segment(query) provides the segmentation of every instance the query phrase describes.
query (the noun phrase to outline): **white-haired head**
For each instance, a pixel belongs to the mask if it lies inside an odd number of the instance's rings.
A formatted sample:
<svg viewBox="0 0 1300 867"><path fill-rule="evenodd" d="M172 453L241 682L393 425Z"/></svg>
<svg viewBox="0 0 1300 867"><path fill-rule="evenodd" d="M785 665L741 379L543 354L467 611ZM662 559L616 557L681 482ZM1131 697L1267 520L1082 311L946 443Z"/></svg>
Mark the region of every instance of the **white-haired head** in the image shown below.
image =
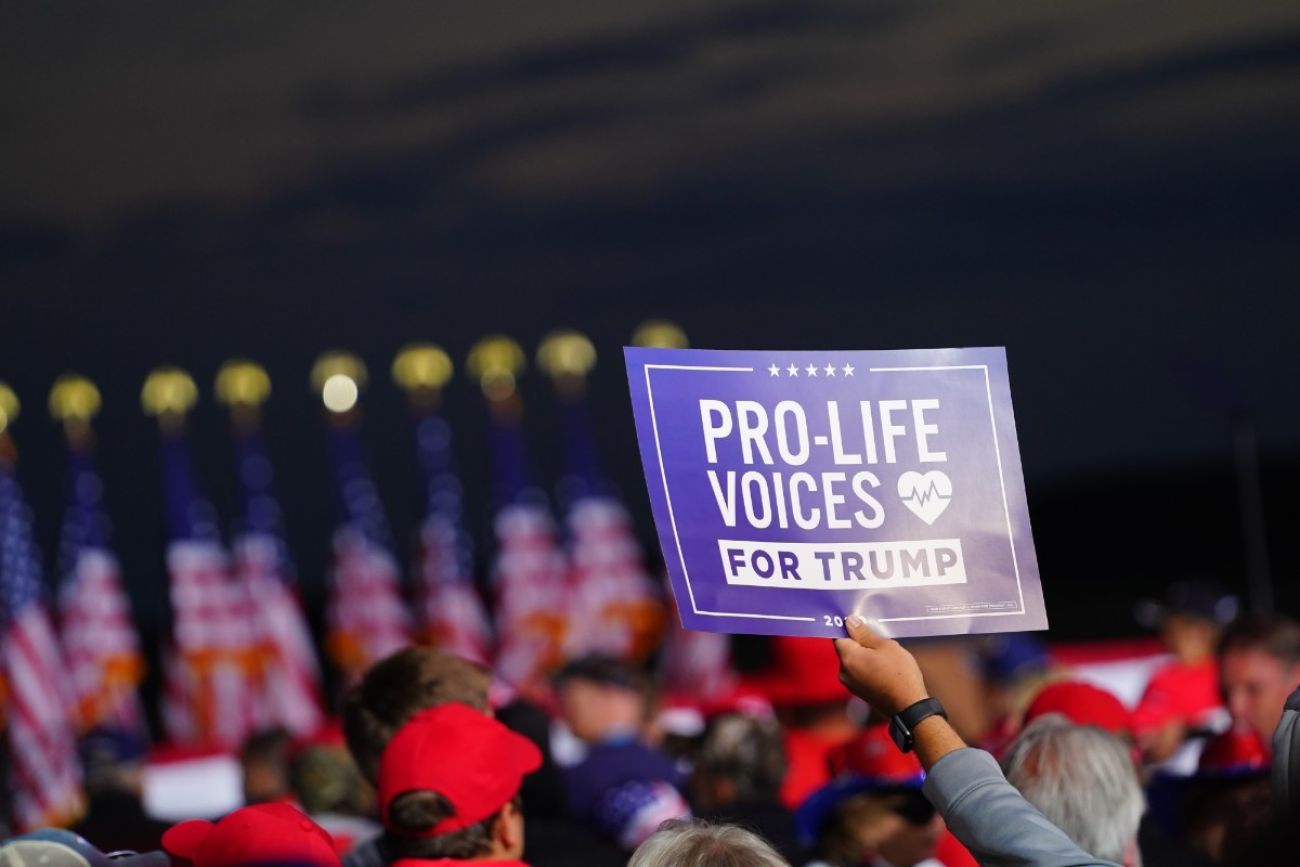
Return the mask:
<svg viewBox="0 0 1300 867"><path fill-rule="evenodd" d="M1096 857L1135 867L1141 867L1136 841L1139 823L1145 810L1145 801L1128 746L1119 738L1096 727L1075 725L1062 715L1052 713L1036 719L1022 731L1002 759L1002 768L1009 782L1034 806L1085 850Z"/></svg>
<svg viewBox="0 0 1300 867"><path fill-rule="evenodd" d="M628 867L789 867L788 863L765 840L753 833L737 826L709 823L696 820L672 820L665 823L636 849L628 863Z"/></svg>

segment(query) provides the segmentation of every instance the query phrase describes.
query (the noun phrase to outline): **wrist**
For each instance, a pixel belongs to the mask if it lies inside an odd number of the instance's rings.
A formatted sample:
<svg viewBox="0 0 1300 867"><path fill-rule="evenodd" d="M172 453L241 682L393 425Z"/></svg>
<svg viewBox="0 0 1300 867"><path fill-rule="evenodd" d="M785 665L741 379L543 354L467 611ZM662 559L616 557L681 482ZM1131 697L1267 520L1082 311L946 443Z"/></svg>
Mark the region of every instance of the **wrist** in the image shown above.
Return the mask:
<svg viewBox="0 0 1300 867"><path fill-rule="evenodd" d="M891 717L896 716L917 703L931 697L927 691L922 689L901 698L889 708L880 708Z"/></svg>
<svg viewBox="0 0 1300 867"><path fill-rule="evenodd" d="M905 753L911 751L915 744L915 728L932 716L946 717L946 712L940 702L929 697L920 699L902 709L891 718L889 726L889 735L900 751Z"/></svg>

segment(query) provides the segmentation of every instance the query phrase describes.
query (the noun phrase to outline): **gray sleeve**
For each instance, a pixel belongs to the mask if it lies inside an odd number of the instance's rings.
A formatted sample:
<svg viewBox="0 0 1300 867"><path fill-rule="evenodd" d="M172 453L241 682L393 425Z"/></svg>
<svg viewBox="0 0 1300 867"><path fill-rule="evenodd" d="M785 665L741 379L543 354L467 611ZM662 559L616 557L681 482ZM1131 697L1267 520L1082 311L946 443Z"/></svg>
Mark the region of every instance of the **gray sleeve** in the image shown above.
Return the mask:
<svg viewBox="0 0 1300 867"><path fill-rule="evenodd" d="M1272 738L1273 756L1272 777L1275 802L1278 815L1290 815L1292 810L1300 806L1300 687L1288 697L1282 717Z"/></svg>
<svg viewBox="0 0 1300 867"><path fill-rule="evenodd" d="M1006 780L992 756L981 750L966 748L945 755L933 766L924 783L924 793L944 818L950 830L984 867L1117 867L1112 862L1100 860L1086 853L1028 802Z"/></svg>

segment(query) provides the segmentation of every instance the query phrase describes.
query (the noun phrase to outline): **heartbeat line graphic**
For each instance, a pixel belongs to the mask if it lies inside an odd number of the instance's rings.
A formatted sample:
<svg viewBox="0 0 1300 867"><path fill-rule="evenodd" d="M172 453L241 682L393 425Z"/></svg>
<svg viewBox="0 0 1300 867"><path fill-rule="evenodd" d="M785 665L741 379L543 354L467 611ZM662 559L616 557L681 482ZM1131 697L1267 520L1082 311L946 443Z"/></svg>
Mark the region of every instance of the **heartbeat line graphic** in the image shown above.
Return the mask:
<svg viewBox="0 0 1300 867"><path fill-rule="evenodd" d="M920 490L914 489L911 496L903 499L907 500L911 500L922 506L927 504L932 499L947 499L949 495L940 492L936 483L932 480L924 489Z"/></svg>

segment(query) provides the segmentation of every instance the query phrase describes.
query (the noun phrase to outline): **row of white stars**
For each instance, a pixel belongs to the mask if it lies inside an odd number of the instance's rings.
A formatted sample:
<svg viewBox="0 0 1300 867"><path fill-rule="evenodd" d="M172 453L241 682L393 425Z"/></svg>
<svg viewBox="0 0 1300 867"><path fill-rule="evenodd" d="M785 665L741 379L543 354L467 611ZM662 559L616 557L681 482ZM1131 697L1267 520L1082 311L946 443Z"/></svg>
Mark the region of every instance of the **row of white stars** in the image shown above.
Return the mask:
<svg viewBox="0 0 1300 867"><path fill-rule="evenodd" d="M837 371L841 371L844 377L853 377L855 368L852 364L846 364L839 368L831 364L820 367L810 364L802 368L792 363L787 368L782 368L773 363L768 369L771 377L778 377L782 375L782 370L786 371L786 377L799 377L801 369L809 377L817 377L820 371L828 377L836 377Z"/></svg>

